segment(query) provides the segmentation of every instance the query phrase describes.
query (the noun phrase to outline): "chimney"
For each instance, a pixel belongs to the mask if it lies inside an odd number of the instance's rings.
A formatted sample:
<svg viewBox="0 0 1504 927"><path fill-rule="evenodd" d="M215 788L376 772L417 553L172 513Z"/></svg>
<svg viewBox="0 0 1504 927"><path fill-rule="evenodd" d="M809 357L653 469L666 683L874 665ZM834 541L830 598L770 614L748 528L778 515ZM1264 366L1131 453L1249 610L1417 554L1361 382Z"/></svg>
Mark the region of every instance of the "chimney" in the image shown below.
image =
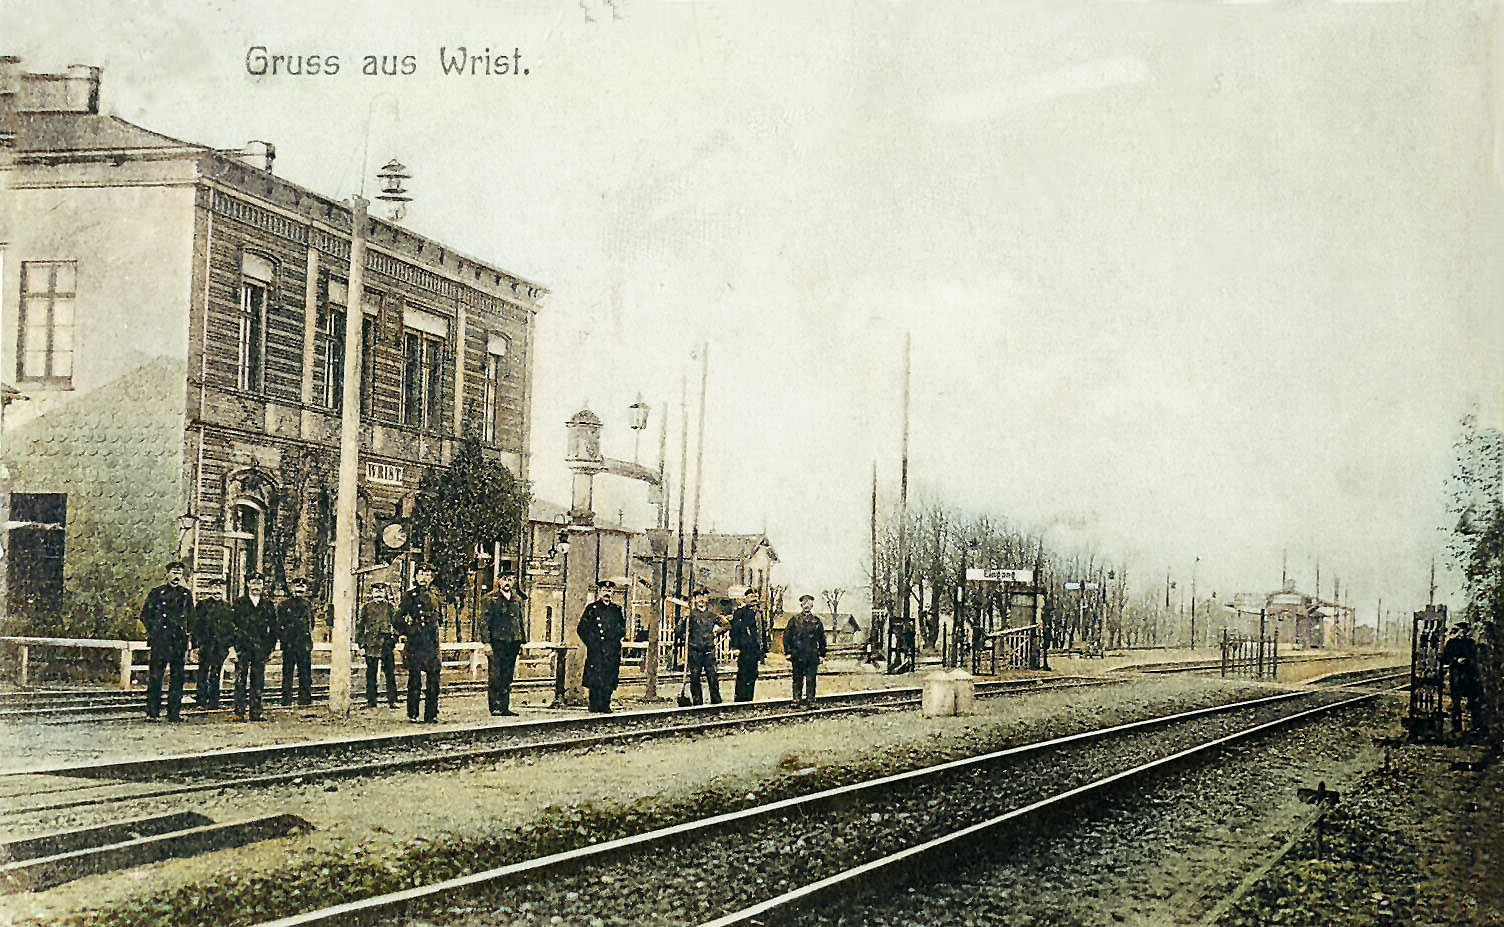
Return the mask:
<svg viewBox="0 0 1504 927"><path fill-rule="evenodd" d="M19 93L21 85L22 65L22 59L16 56L0 56L0 95L13 96Z"/></svg>
<svg viewBox="0 0 1504 927"><path fill-rule="evenodd" d="M65 73L68 84L67 99L67 108L71 111L95 114L99 113L99 96L101 71L99 67L75 64L69 66Z"/></svg>
<svg viewBox="0 0 1504 927"><path fill-rule="evenodd" d="M276 156L276 149L274 144L263 140L250 140L244 148L234 153L237 158L245 163L270 173L272 172Z"/></svg>

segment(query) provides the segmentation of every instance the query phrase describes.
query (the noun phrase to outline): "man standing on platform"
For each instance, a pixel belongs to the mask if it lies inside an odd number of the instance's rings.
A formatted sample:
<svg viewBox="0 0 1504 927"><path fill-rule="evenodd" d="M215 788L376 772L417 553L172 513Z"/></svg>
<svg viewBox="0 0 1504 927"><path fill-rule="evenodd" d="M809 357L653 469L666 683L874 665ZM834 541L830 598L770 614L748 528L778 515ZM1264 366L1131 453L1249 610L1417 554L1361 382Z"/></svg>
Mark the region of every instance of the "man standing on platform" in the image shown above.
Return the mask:
<svg viewBox="0 0 1504 927"><path fill-rule="evenodd" d="M510 697L517 659L526 637L523 625L523 596L516 588L515 576L504 574L497 580L497 586L485 598L480 628L481 640L489 646L488 701L491 716L517 716L510 708Z"/></svg>
<svg viewBox="0 0 1504 927"><path fill-rule="evenodd" d="M589 712L609 714L612 695L618 684L622 642L626 632L624 615L620 606L614 602L615 588L613 583L603 580L598 585L598 599L586 606L577 629L586 650L586 659L584 667L584 683L589 692Z"/></svg>
<svg viewBox="0 0 1504 927"><path fill-rule="evenodd" d="M408 721L419 722L419 695L423 696L423 722L434 723L438 718L438 702L442 667L439 652L439 630L442 620L442 601L432 586L434 571L430 565L422 564L415 571L415 585L405 593L394 618L394 627L406 639L404 661L408 671L407 700Z"/></svg>
<svg viewBox="0 0 1504 927"><path fill-rule="evenodd" d="M308 584L303 578L295 578L290 582L291 596L277 607L278 635L282 650L282 677L281 704L290 707L293 703L293 679L297 675L297 704L304 707L312 704L311 688L312 634L315 610L307 596Z"/></svg>
<svg viewBox="0 0 1504 927"><path fill-rule="evenodd" d="M265 592L265 579L258 574L248 578L246 594L235 601L232 611L234 628L233 641L236 652L236 676L234 690L234 712L237 720L244 720L249 706L249 719L254 722L263 721L262 704L265 675L265 664L277 639L277 619L275 607Z"/></svg>
<svg viewBox="0 0 1504 927"><path fill-rule="evenodd" d="M146 716L151 720L158 720L161 712L164 675L168 676L167 719L171 723L181 721L181 702L183 693L185 660L189 642L189 618L193 605L192 596L185 584L186 569L184 563L175 561L167 565L167 582L150 590L138 618L146 629L150 650L149 677L147 692Z"/></svg>
<svg viewBox="0 0 1504 927"><path fill-rule="evenodd" d="M223 666L233 642L234 624L231 605L224 598L225 580L217 578L208 581L206 595L195 604L190 631L192 646L198 650L195 698L196 707L204 709L217 709L221 707L221 682Z"/></svg>
<svg viewBox="0 0 1504 927"><path fill-rule="evenodd" d="M735 702L753 701L760 664L765 657L761 628L758 589L747 588L742 604L734 612L730 623L731 646L738 651L738 660L735 687Z"/></svg>
<svg viewBox="0 0 1504 927"><path fill-rule="evenodd" d="M397 636L393 623L393 608L388 595L388 586L384 583L373 583L369 593L369 599L359 610L353 638L363 651L366 667L366 707L375 708L377 704L377 682L378 672L384 676L388 703L391 708L397 707L397 696L395 666L395 649Z"/></svg>
<svg viewBox="0 0 1504 927"><path fill-rule="evenodd" d="M700 587L693 592L690 612L687 617L688 628L687 667L693 704L704 704L704 694L701 681L702 675L708 687L711 704L718 704L722 701L719 686L718 670L715 651L716 639L728 630L729 625L709 608L709 590Z"/></svg>
<svg viewBox="0 0 1504 927"><path fill-rule="evenodd" d="M826 635L822 620L813 613L814 597L807 594L799 598L801 611L789 621L784 633L784 649L792 664L793 678L793 701L795 706L814 707L818 666L820 660L826 654Z"/></svg>

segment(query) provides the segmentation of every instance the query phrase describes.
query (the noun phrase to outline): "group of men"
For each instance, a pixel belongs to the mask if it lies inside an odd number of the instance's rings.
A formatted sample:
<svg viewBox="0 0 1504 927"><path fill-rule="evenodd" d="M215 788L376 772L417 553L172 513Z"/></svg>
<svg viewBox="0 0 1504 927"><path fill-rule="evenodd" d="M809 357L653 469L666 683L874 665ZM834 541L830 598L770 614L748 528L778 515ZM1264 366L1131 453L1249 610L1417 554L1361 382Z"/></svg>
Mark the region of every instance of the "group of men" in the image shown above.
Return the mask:
<svg viewBox="0 0 1504 927"><path fill-rule="evenodd" d="M165 695L167 721L181 722L186 659L190 650L197 650L195 705L203 709L221 708L221 675L232 648L235 652L234 715L237 720L262 721L266 663L275 647L282 648L281 704L304 706L312 705L312 660L315 613L304 578L289 581L290 594L279 603L271 601L263 575L248 577L245 594L229 603L222 578L207 581L205 594L196 602L186 584L186 565L176 561L166 565L167 581L149 591L140 614L150 648L146 714L151 721L160 719ZM360 610L354 636L367 656L366 706L376 707L377 670L385 671L388 702L396 708L395 648L404 639L404 661L408 670L408 718L419 722L419 700L422 695L424 722L437 721L440 666L438 640L443 603L432 587L433 569L424 564L416 569L416 583L393 609L386 584L373 584L370 600Z"/></svg>
<svg viewBox="0 0 1504 927"><path fill-rule="evenodd" d="M710 591L696 588L675 633L676 646L685 647L685 684L691 704L703 704L707 691L712 705L722 701L716 652L719 637L729 632L731 648L738 652L734 698L739 702L752 701L761 664L766 660L768 651L757 589L747 589L729 620L710 609ZM622 643L626 630L624 611L615 601L616 588L609 580L597 586L597 598L585 608L577 629L585 648L584 683L587 689L589 712L608 713L619 676ZM814 597L806 595L800 597L801 611L791 618L783 634L784 650L793 668L793 701L798 706L813 707L818 666L827 649L824 624L813 612Z"/></svg>
<svg viewBox="0 0 1504 927"><path fill-rule="evenodd" d="M223 579L209 580L205 595L196 602L186 584L186 565L177 561L167 565L167 582L149 591L140 616L151 645L146 717L159 720L165 693L167 721L180 721L188 651L197 650L196 706L205 709L221 708L220 679L231 650L235 650L234 714L237 720L262 721L266 663L278 645L282 654L281 704L306 706L312 703L312 658L315 615L306 580L298 577L289 582L290 596L274 604L260 574L247 579L245 595L227 602ZM424 563L415 569L415 583L394 605L387 584L374 583L356 618L352 638L365 655L366 707L378 706L378 682L384 679L387 704L398 707L395 650L401 641L407 675L407 714L410 722L437 722L441 669L439 638L444 602L433 586L434 570ZM715 648L721 635L728 633L737 655L735 701L751 701L768 650L757 589L748 589L729 620L711 610L708 589L695 589L675 637L685 649L685 685L694 704L722 702ZM509 701L518 656L527 638L523 596L509 573L483 598L478 631L489 652L488 708L493 716L516 716ZM603 581L582 615L577 629L585 648L584 678L590 712L608 713L618 684L626 619L613 582ZM783 634L784 650L793 668L793 703L813 707L818 666L826 651L825 626L813 612L813 596L805 595Z"/></svg>

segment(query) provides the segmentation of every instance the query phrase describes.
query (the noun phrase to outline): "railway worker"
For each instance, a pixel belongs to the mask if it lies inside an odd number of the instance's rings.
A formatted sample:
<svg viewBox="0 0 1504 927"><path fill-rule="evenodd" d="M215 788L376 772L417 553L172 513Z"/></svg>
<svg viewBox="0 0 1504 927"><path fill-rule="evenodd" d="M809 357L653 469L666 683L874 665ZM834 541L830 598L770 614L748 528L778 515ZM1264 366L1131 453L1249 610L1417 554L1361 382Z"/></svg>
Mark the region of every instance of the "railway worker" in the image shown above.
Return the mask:
<svg viewBox="0 0 1504 927"><path fill-rule="evenodd" d="M308 582L299 576L290 582L291 595L277 606L278 639L282 649L282 669L281 700L282 706L292 706L293 700L294 675L297 677L297 705L308 706L312 704L311 685L314 609L308 597Z"/></svg>
<svg viewBox="0 0 1504 927"><path fill-rule="evenodd" d="M195 696L196 707L204 709L217 709L221 707L221 682L223 667L233 642L234 624L231 604L224 597L225 581L219 578L208 580L205 595L195 605L190 629L192 646L198 651Z"/></svg>
<svg viewBox="0 0 1504 927"><path fill-rule="evenodd" d="M796 706L813 707L815 703L816 680L819 661L826 654L826 635L822 620L813 613L814 597L806 594L799 597L800 612L790 619L784 633L784 648L792 665L793 679L793 701Z"/></svg>
<svg viewBox="0 0 1504 927"><path fill-rule="evenodd" d="M734 697L736 702L749 702L753 700L760 664L766 656L761 628L761 613L759 607L759 591L755 588L748 588L744 594L742 603L733 613L730 625L730 642L732 647L738 651L737 671Z"/></svg>
<svg viewBox="0 0 1504 927"><path fill-rule="evenodd" d="M586 651L583 680L588 692L588 710L593 713L610 713L612 694L618 685L622 642L626 632L624 613L620 605L615 602L616 587L609 579L598 582L597 599L586 606L578 625L577 630Z"/></svg>
<svg viewBox="0 0 1504 927"><path fill-rule="evenodd" d="M150 648L149 678L147 690L146 717L154 721L160 719L164 677L167 676L167 721L181 722L181 705L184 682L185 659L189 643L189 620L193 605L192 596L185 583L186 567L182 562L174 561L166 566L167 582L150 590L140 611L139 620L145 627Z"/></svg>
<svg viewBox="0 0 1504 927"><path fill-rule="evenodd" d="M395 650L397 635L393 622L393 607L389 598L388 585L384 583L373 583L369 591L369 599L360 609L356 620L354 639L362 649L366 666L366 708L375 708L377 704L377 684L378 672L384 677L388 705L392 708L397 708L397 694L395 664Z"/></svg>
<svg viewBox="0 0 1504 927"><path fill-rule="evenodd" d="M709 591L703 587L695 590L691 600L691 609L687 617L687 672L689 676L692 703L696 705L705 703L700 679L704 678L712 705L722 702L719 686L718 670L715 651L716 639L729 630L729 623L709 609Z"/></svg>
<svg viewBox="0 0 1504 927"><path fill-rule="evenodd" d="M434 570L430 564L422 564L415 570L415 585L405 593L394 617L394 627L405 640L404 662L408 672L407 697L407 713L409 722L419 722L419 702L421 691L423 706L422 721L432 723L437 721L441 666L439 648L439 631L443 618L443 601L433 588Z"/></svg>
<svg viewBox="0 0 1504 927"><path fill-rule="evenodd" d="M263 721L262 706L266 662L277 639L277 616L275 607L266 592L264 577L257 573L247 580L246 594L237 599L232 608L233 642L236 653L236 675L234 689L234 712L236 720L244 720L249 707L249 720L255 722Z"/></svg>
<svg viewBox="0 0 1504 927"><path fill-rule="evenodd" d="M496 587L488 593L484 601L480 630L482 642L488 645L488 705L491 716L517 716L510 708L510 697L517 659L526 637L523 618L523 595L516 587L516 578L510 574L504 574L498 578Z"/></svg>
<svg viewBox="0 0 1504 927"><path fill-rule="evenodd" d="M1482 703L1482 688L1477 645L1470 633L1470 627L1466 622L1455 625L1443 647L1439 662L1448 669L1451 703L1451 726L1453 734L1460 734L1462 727L1462 701L1467 701L1470 721L1470 730L1477 734L1487 729L1481 721Z"/></svg>

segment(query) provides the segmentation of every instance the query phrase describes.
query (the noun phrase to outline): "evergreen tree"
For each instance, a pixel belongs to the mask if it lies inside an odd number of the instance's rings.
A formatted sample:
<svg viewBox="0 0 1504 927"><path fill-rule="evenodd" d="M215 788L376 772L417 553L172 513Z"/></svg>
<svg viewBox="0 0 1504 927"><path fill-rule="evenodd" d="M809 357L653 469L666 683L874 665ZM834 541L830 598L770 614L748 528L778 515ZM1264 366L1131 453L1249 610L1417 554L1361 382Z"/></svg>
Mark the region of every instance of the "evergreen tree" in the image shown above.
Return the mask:
<svg viewBox="0 0 1504 927"><path fill-rule="evenodd" d="M426 559L435 568L435 584L440 593L452 599L464 591L468 571L474 567L477 544L489 549L494 542L507 549L517 540L531 496L530 489L499 461L485 456L481 442L472 433L464 438L449 468L430 471L420 483L413 518L413 536L426 552Z"/></svg>

